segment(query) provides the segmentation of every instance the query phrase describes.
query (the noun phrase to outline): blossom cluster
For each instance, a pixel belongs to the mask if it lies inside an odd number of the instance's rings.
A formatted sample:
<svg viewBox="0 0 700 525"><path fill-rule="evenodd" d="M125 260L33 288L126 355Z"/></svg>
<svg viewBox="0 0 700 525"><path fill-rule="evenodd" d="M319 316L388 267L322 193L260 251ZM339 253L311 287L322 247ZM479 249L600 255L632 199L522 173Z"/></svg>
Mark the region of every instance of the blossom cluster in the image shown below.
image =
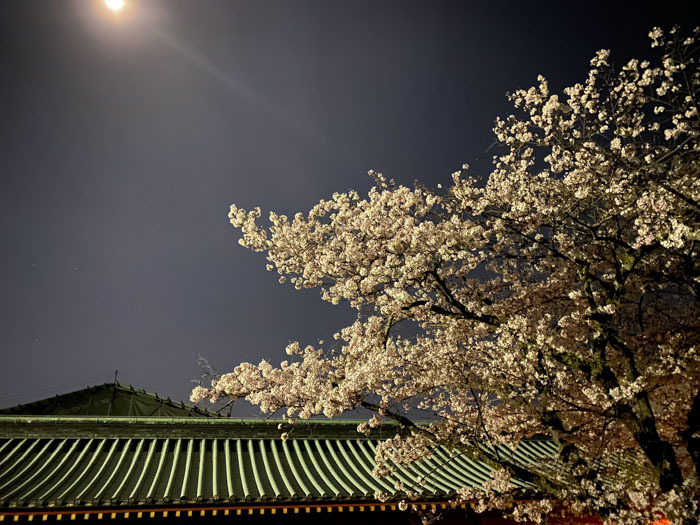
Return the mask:
<svg viewBox="0 0 700 525"><path fill-rule="evenodd" d="M485 184L470 176L466 164L444 190L400 186L371 171L375 183L365 198L355 191L340 193L293 217L269 213L269 226L260 225L261 211L231 207L230 222L242 232L241 245L267 254L268 268L299 289L318 288L323 301L348 304L357 311L357 321L337 332L331 345L289 346L282 365L244 363L192 393L193 399L246 398L268 412L282 411L291 420L322 414L330 418L362 406L376 412L358 431L367 433L386 419L398 420L408 431L378 447L376 475L386 475L396 463L419 460L435 445L446 446L492 464L499 474L475 496L465 488L460 498L474 497L484 509L513 502L507 479L518 472L516 466L474 444L515 446L532 435L548 435L562 450L554 463L533 468L531 480L543 498L515 512L530 518L551 511L550 501L563 502L572 513L595 513L620 524L656 518L661 514L682 520L692 515L697 497L698 452L690 449L698 429L690 409L700 410L699 308L700 134L697 28L689 38L655 29L649 35L663 53L658 65L633 59L616 69L608 51L597 52L586 80L553 94L543 76L534 87L509 94L516 113L496 121L494 132L502 149ZM415 424L414 419L428 415L430 426Z"/></svg>

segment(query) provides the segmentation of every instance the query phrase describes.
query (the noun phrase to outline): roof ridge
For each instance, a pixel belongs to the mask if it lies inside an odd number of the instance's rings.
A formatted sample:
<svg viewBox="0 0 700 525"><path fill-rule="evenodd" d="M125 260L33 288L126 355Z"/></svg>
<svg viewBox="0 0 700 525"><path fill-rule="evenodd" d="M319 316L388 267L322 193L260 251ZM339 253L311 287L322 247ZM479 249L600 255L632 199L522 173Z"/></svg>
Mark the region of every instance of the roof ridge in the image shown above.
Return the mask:
<svg viewBox="0 0 700 525"><path fill-rule="evenodd" d="M111 383L105 383L99 386L115 385L124 389L127 391L139 393L152 397L171 406L178 408L185 408L200 412L214 416L223 417L215 411L211 411L205 408L200 407L196 405L192 405L188 404L183 401L174 401L168 396L167 398L161 396L156 392L149 392L144 388L138 389L129 384L127 389L126 384L116 381Z"/></svg>
<svg viewBox="0 0 700 525"><path fill-rule="evenodd" d="M158 392L150 392L143 388L134 388L133 385L129 384L128 389L125 383L121 383L118 381L111 383L104 383L104 386L109 385L115 385L129 392L134 392L143 394L152 397L154 397L158 400L177 408L186 408L215 416L223 417L218 412L186 403L183 401L173 401L170 396L164 397L158 394Z"/></svg>
<svg viewBox="0 0 700 525"><path fill-rule="evenodd" d="M153 393L116 381L95 385L89 385L81 389L53 395L45 398L0 409L0 414L15 415L21 414L34 415L99 415L99 409L94 404L95 400L107 413L103 416L120 415L119 413L112 413L113 410L122 411L121 415L144 416L153 416L156 412L160 412L159 416L172 417L178 417L178 411L182 411L184 417L199 417L224 418L225 416L213 411L160 396L157 392ZM140 403L134 403L135 396L141 397ZM127 405L124 399L125 396L131 396ZM152 411L148 412L148 405L152 405Z"/></svg>

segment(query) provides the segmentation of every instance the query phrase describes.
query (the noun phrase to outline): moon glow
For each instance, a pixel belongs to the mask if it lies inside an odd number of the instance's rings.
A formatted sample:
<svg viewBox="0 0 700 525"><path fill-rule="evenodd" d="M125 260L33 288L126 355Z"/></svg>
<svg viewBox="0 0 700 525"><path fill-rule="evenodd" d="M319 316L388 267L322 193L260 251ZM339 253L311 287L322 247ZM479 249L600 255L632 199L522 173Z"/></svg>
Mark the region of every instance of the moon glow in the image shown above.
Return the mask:
<svg viewBox="0 0 700 525"><path fill-rule="evenodd" d="M122 9L124 5L124 0L105 0L105 4L106 4L108 8L114 11L118 11Z"/></svg>

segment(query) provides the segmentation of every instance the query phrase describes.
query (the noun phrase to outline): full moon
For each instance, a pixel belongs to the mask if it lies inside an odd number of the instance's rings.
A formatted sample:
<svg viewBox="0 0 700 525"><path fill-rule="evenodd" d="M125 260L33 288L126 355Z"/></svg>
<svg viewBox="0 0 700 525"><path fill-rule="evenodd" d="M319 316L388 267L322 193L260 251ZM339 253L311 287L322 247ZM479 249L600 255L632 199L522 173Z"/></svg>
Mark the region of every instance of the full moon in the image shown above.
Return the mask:
<svg viewBox="0 0 700 525"><path fill-rule="evenodd" d="M108 8L114 11L118 11L122 9L124 5L124 0L105 0L105 2Z"/></svg>

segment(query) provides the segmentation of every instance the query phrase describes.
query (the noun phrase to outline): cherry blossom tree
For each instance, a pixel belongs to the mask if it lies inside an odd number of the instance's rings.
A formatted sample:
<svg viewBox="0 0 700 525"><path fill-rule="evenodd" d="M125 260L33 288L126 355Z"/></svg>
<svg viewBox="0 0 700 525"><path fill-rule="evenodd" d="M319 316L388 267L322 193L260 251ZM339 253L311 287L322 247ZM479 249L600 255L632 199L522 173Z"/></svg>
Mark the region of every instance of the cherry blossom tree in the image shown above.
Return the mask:
<svg viewBox="0 0 700 525"><path fill-rule="evenodd" d="M662 56L657 66L637 59L615 68L605 50L597 52L585 81L553 94L542 76L535 87L508 94L516 113L496 122L494 131L501 151L488 178L472 178L464 165L447 188L404 187L370 171L375 183L365 198L353 191L338 194L291 218L270 212L268 227L259 225L260 211L231 206L230 222L242 232L241 245L267 254L268 268L298 288L318 288L323 299L333 304L346 302L358 312L356 322L338 332L330 345L288 345L289 360L278 365L244 363L193 392L193 399L246 398L266 412L282 411L290 421L322 414L330 418L363 406L375 415L357 430L365 432L389 418L407 430L379 446L376 474L387 474L391 461L410 462L430 454L431 446L444 445L495 467L494 483L478 493L465 490L456 497L479 499L482 508L511 502L509 478L514 475L535 484L539 501L518 506L515 514L536 516L562 504L568 512L596 514L618 523L643 523L663 515L675 522L693 521L700 468L699 244L700 190L698 31L685 38L675 29L665 34L657 27L649 35ZM528 469L496 452L493 445L511 445L537 434L557 442L560 452L554 460Z"/></svg>

